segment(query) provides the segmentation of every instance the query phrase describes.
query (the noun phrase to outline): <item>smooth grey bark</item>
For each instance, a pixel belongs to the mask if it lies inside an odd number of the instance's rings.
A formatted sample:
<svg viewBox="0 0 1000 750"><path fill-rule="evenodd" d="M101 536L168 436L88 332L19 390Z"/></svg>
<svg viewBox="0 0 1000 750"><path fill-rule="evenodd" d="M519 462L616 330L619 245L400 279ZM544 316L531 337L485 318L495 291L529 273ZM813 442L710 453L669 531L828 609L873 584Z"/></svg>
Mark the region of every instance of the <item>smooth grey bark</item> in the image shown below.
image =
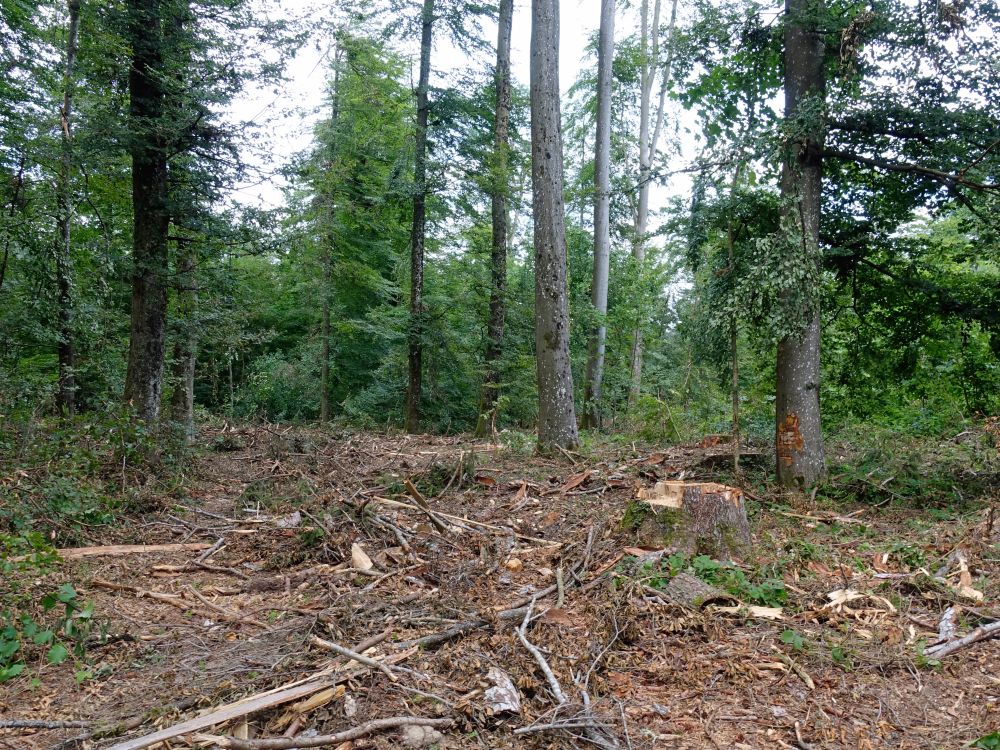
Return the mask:
<svg viewBox="0 0 1000 750"><path fill-rule="evenodd" d="M530 49L530 90L535 278L535 337L539 408L538 440L540 449L573 447L579 442L573 398L574 392L569 350L569 326L563 180L563 154L561 122L558 55L559 49L559 0L532 0L532 23Z"/></svg>
<svg viewBox="0 0 1000 750"><path fill-rule="evenodd" d="M778 482L787 487L806 488L816 483L826 473L820 418L820 321L818 300L814 300L809 320L801 332L786 337L778 343L776 375L776 460ZM819 225L821 209L822 154L825 123L817 122L798 127L787 144L781 183L784 226L790 230L792 242L803 242L806 262L819 262ZM786 24L784 32L785 88L785 121L793 122L808 101L825 95L823 34L817 27L823 0L786 0Z"/></svg>
<svg viewBox="0 0 1000 750"><path fill-rule="evenodd" d="M63 101L60 113L61 136L61 151L57 190L57 245L55 253L57 286L57 312L59 328L59 341L57 347L58 370L57 408L63 416L71 415L76 411L75 398L76 393L73 318L71 235L73 207L72 182L72 111L75 83L74 79L81 5L80 0L68 0L67 7L69 13L63 88Z"/></svg>
<svg viewBox="0 0 1000 750"><path fill-rule="evenodd" d="M429 109L428 94L435 0L424 0L422 11L420 67L418 86L416 94L417 114L415 148L413 212L411 234L411 284L408 359L408 383L405 408L405 430L412 433L419 431L420 405L422 386L423 288L426 211L426 160L428 113Z"/></svg>
<svg viewBox="0 0 1000 750"><path fill-rule="evenodd" d="M198 339L195 317L197 305L196 255L193 246L187 242L177 261L177 286L176 290L177 316L181 321L181 328L174 343L172 373L174 388L170 403L170 419L183 426L188 443L194 440L195 434L194 411L194 388L197 358Z"/></svg>
<svg viewBox="0 0 1000 750"><path fill-rule="evenodd" d="M655 0L652 21L650 25L648 0L642 0L641 8L640 51L642 62L640 77L639 189L637 207L634 219L634 233L633 256L640 268L645 260L645 247L648 224L649 197L652 178L652 163L657 151L664 118L666 90L669 84L675 47L673 34L676 24L677 0L673 0L668 28L668 43L666 60L662 62L662 75L655 121L650 135L653 85L661 65L660 40L659 33L661 6L660 0ZM635 405L640 394L643 350L643 333L640 319L636 324L631 353L631 379L628 404Z"/></svg>
<svg viewBox="0 0 1000 750"><path fill-rule="evenodd" d="M508 234L509 130L511 91L510 53L513 11L513 0L501 0L499 5L497 55L495 75L495 106L493 172L491 182L491 218L492 226L490 270L491 276L487 348L485 354L485 374L475 435L482 437L488 434L495 422L501 380L499 367L502 351L505 316Z"/></svg>
<svg viewBox="0 0 1000 750"><path fill-rule="evenodd" d="M601 423L601 398L605 352L610 250L610 151L612 66L614 47L615 0L602 0L600 21L598 51L598 100L595 154L594 241L593 275L591 294L593 307L598 316L598 322L590 334L583 420L584 427L599 428Z"/></svg>
<svg viewBox="0 0 1000 750"><path fill-rule="evenodd" d="M129 76L133 215L133 257L130 341L124 397L140 419L153 423L159 418L165 359L167 299L168 215L167 151L164 134L164 84L162 78L163 38L161 28L161 0L131 0L127 3L128 21L128 40L133 48Z"/></svg>

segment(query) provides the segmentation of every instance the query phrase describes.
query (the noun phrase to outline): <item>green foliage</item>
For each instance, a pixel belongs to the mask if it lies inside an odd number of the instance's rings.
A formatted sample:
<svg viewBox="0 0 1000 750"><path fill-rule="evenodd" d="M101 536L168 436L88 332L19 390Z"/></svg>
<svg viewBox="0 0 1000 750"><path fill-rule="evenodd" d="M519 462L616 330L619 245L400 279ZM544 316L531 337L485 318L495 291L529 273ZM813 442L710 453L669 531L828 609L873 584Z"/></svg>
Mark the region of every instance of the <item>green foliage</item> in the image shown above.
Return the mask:
<svg viewBox="0 0 1000 750"><path fill-rule="evenodd" d="M107 638L104 625L95 619L93 604L81 601L74 587L67 583L54 592L43 595L37 603L44 614L42 624L26 611L27 607L23 602L10 602L8 596L0 599L0 658L0 683L22 674L30 661L35 660L53 665L61 664L71 657L77 662L84 660L88 643L95 637L100 642Z"/></svg>
<svg viewBox="0 0 1000 750"><path fill-rule="evenodd" d="M764 606L780 606L789 598L781 580L762 576L758 571L749 576L732 562L715 560L705 555L699 555L692 558L680 553L675 553L644 564L639 573L649 585L655 588L662 588L669 580L680 572L686 572L731 594L741 601Z"/></svg>
<svg viewBox="0 0 1000 750"><path fill-rule="evenodd" d="M1000 732L993 732L983 736L974 741L971 747L981 750L1000 750Z"/></svg>
<svg viewBox="0 0 1000 750"><path fill-rule="evenodd" d="M784 629L779 637L781 642L791 646L796 651L803 651L805 647L805 641L801 635L792 629Z"/></svg>

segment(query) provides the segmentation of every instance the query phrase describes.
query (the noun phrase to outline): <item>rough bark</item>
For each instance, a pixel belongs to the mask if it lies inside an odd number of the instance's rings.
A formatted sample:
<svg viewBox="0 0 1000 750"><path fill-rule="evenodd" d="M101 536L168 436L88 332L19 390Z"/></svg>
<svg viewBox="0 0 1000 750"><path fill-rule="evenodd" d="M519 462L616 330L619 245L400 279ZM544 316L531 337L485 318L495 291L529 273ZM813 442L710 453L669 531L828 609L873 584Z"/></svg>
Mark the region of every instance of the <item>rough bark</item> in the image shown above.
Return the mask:
<svg viewBox="0 0 1000 750"><path fill-rule="evenodd" d="M332 267L329 248L325 248L323 259L323 277L321 329L321 360L320 413L319 418L322 423L328 422L330 418L329 387L330 371L330 338L331 332L330 309L330 286L332 282Z"/></svg>
<svg viewBox="0 0 1000 750"><path fill-rule="evenodd" d="M500 360L502 349L505 320L508 230L508 210L507 206L509 155L509 122L511 102L511 88L510 55L513 11L513 0L501 0L499 7L497 53L495 80L494 162L491 189L491 215L492 227L491 250L491 282L487 346L485 354L485 374L475 435L483 437L490 431L495 421L500 385Z"/></svg>
<svg viewBox="0 0 1000 750"><path fill-rule="evenodd" d="M331 301L333 277L333 252L336 241L335 221L336 213L335 199L332 195L329 199L329 209L330 231L323 249L322 264L322 303L321 326L321 373L320 396L320 421L325 424L330 418L330 400L329 396L330 376ZM333 149L337 149L336 136L339 113L339 80L340 50L335 54L334 75L331 108L331 124L334 135ZM334 153L334 159L338 154Z"/></svg>
<svg viewBox="0 0 1000 750"><path fill-rule="evenodd" d="M177 264L177 316L182 324L174 343L172 375L174 386L170 404L170 419L183 426L186 437L189 442L195 438L194 409L194 386L196 370L198 339L194 317L197 305L197 282L195 276L196 261L194 249L189 242L180 255Z"/></svg>
<svg viewBox="0 0 1000 750"><path fill-rule="evenodd" d="M612 65L614 41L615 0L602 0L598 50L598 101L595 155L594 244L592 291L592 303L599 320L591 333L589 346L583 422L586 428L600 428L602 384L605 354L606 327L605 318L607 312L610 248L610 150Z"/></svg>
<svg viewBox="0 0 1000 750"><path fill-rule="evenodd" d="M690 483L678 481L658 482L651 490L641 489L637 499L626 511L623 525L636 531L640 543L674 548L689 554L706 554L717 559L741 558L749 551L751 542L750 531L742 494L739 489L715 483Z"/></svg>
<svg viewBox="0 0 1000 750"><path fill-rule="evenodd" d="M128 31L132 54L129 82L130 99L133 217L133 258L130 342L124 397L140 419L155 423L159 417L164 368L167 301L167 243L169 220L167 198L167 152L163 134L164 89L161 77L162 57L161 0L130 0L128 4Z"/></svg>
<svg viewBox="0 0 1000 750"><path fill-rule="evenodd" d="M574 393L569 351L569 327L563 181L563 148L562 144L558 58L559 42L559 0L532 0L532 24L530 50L530 88L535 279L535 337L539 408L538 441L541 450L557 446L564 448L576 446L578 438L573 397Z"/></svg>
<svg viewBox="0 0 1000 750"><path fill-rule="evenodd" d="M71 235L73 207L72 184L72 150L71 133L72 111L75 83L74 76L77 51L81 0L68 0L67 7L69 15L63 89L63 101L60 114L61 124L61 153L57 191L57 245L55 253L57 286L57 303L59 330L59 341L57 346L58 374L57 408L65 416L75 413L75 375L73 317Z"/></svg>
<svg viewBox="0 0 1000 750"><path fill-rule="evenodd" d="M804 329L781 340L777 350L776 385L776 451L777 477L780 484L789 487L806 488L816 483L826 472L820 420L820 325L819 308L816 300ZM819 262L819 224L821 205L823 123L814 123L794 134L787 145L781 184L785 226L794 228L792 241L804 243L806 262ZM805 102L824 95L825 85L823 64L824 44L822 32L816 28L818 13L822 8L822 0L786 0L785 55L785 118L793 122Z"/></svg>
<svg viewBox="0 0 1000 750"><path fill-rule="evenodd" d="M408 383L405 408L405 430L412 433L419 430L422 371L423 308L422 302L425 240L426 206L426 159L428 114L429 108L428 93L434 17L434 0L424 0L422 11L420 67L418 86L416 94L417 114L415 146L413 210L411 234L411 282L408 363Z"/></svg>
<svg viewBox="0 0 1000 750"><path fill-rule="evenodd" d="M643 0L641 7L640 47L642 60L640 79L639 188L637 208L634 220L634 233L633 256L640 268L645 260L645 246L648 227L648 213L649 197L652 179L652 164L657 152L664 116L666 91L669 83L674 52L673 34L676 23L677 0L673 0L669 25L667 55L664 61L656 115L656 121L650 134L652 110L652 90L661 62L659 38L660 0L655 0L652 23L648 21L648 0ZM640 316L634 332L631 354L631 379L628 404L635 405L640 394L643 350L643 334Z"/></svg>
<svg viewBox="0 0 1000 750"><path fill-rule="evenodd" d="M736 602L735 597L709 584L694 576L684 572L680 572L669 581L662 591L664 598L679 605L695 609L701 609L709 605L722 603L731 604Z"/></svg>

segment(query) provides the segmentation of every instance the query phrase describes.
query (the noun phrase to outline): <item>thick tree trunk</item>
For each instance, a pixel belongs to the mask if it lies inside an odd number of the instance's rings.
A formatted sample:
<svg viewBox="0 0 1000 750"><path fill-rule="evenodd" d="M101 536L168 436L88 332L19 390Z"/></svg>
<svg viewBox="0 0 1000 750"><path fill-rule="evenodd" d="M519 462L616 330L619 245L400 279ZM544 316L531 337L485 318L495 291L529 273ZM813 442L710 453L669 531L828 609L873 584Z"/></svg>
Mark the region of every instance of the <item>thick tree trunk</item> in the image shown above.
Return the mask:
<svg viewBox="0 0 1000 750"><path fill-rule="evenodd" d="M564 448L575 446L578 441L574 404L574 391L569 349L569 326L563 180L563 160L558 63L559 41L559 0L532 0L532 23L530 53L530 88L535 269L535 336L539 407L539 447L543 450L556 446Z"/></svg>
<svg viewBox="0 0 1000 750"><path fill-rule="evenodd" d="M820 381L820 322L818 300L814 300L809 319L802 331L784 338L778 345L776 375L776 427L777 479L783 486L803 488L811 486L825 474L825 464L820 419L819 387ZM781 185L784 212L783 223L791 232L790 241L804 243L804 262L819 262L819 223L821 209L823 122L802 125L787 145ZM785 118L793 122L809 100L824 97L825 85L823 64L824 50L823 34L816 27L823 0L786 0L785 55Z"/></svg>
<svg viewBox="0 0 1000 750"><path fill-rule="evenodd" d="M187 440L191 443L195 435L194 412L194 386L196 370L198 341L195 317L197 305L197 282L195 277L196 259L193 247L187 246L180 255L177 265L177 316L181 323L181 327L174 345L172 375L174 387L170 404L170 419L183 426Z"/></svg>
<svg viewBox="0 0 1000 750"><path fill-rule="evenodd" d="M645 261L645 246L648 227L648 210L652 176L652 164L656 155L664 118L666 92L670 78L675 46L673 36L676 23L677 0L673 0L669 25L667 55L663 68L655 123L650 134L653 84L661 65L659 37L660 0L655 0L651 25L648 16L648 0L643 0L641 7L640 47L642 59L640 82L639 186L639 193L634 223L633 256L641 269ZM641 388L643 349L643 334L641 316L634 331L631 355L631 379L628 403L633 406L637 403Z"/></svg>
<svg viewBox="0 0 1000 750"><path fill-rule="evenodd" d="M610 150L612 65L614 45L615 0L602 0L598 52L598 103L595 154L594 249L592 289L592 303L599 319L590 336L583 422L587 428L599 428L601 423L601 397L605 350L610 248Z"/></svg>
<svg viewBox="0 0 1000 750"><path fill-rule="evenodd" d="M426 160L428 113L429 108L428 93L434 17L434 0L424 0L422 12L422 27L419 81L416 95L417 111L415 154L413 211L411 235L411 285L408 360L408 384L405 409L405 430L413 434L419 430L422 371L423 308L422 303L425 241L426 199Z"/></svg>
<svg viewBox="0 0 1000 750"><path fill-rule="evenodd" d="M73 205L71 123L73 99L75 85L74 72L77 51L81 0L68 0L67 5L69 15L61 119L61 154L57 192L57 246L55 254L58 297L59 342L57 347L58 363L58 380L57 407L64 416L72 415L75 411L75 376L73 316L71 236Z"/></svg>
<svg viewBox="0 0 1000 750"><path fill-rule="evenodd" d="M160 0L130 0L128 4L128 28L132 51L132 61L129 76L131 135L133 222L133 260L130 344L124 397L141 419L151 422L158 421L164 369L167 301L167 243L169 220L167 201L167 157L163 126L163 108L161 8Z"/></svg>
<svg viewBox="0 0 1000 750"><path fill-rule="evenodd" d="M510 54L513 10L513 0L501 0L499 7L497 53L495 76L496 102L495 106L493 174L491 181L491 208L492 230L491 255L491 286L488 329L488 342L485 354L485 374L475 435L481 437L487 435L495 424L496 410L500 387L500 367L505 319L508 232L508 213L507 202L509 175L509 123L511 100Z"/></svg>

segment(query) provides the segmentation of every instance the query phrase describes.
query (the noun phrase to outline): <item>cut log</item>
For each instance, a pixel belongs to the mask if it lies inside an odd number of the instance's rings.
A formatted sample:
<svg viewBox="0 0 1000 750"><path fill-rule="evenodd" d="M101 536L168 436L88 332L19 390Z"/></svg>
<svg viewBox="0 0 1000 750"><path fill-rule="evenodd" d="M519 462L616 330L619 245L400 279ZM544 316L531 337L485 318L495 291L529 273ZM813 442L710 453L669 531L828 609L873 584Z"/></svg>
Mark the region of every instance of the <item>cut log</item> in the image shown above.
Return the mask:
<svg viewBox="0 0 1000 750"><path fill-rule="evenodd" d="M75 559L92 556L116 556L138 554L183 552L205 550L213 545L207 543L188 543L184 544L130 545L101 546L77 548L64 548L55 550L59 557L63 559ZM11 558L10 562L23 562L31 556L25 555Z"/></svg>
<svg viewBox="0 0 1000 750"><path fill-rule="evenodd" d="M675 481L658 482L652 489L640 489L637 498L629 503L622 522L624 528L635 531L640 546L672 548L687 554L705 554L720 560L739 558L748 553L751 543L749 526L741 490L716 483L699 483Z"/></svg>
<svg viewBox="0 0 1000 750"><path fill-rule="evenodd" d="M737 603L736 598L688 573L680 572L669 581L662 591L662 596L673 603L694 609L700 609L710 604L728 604Z"/></svg>

